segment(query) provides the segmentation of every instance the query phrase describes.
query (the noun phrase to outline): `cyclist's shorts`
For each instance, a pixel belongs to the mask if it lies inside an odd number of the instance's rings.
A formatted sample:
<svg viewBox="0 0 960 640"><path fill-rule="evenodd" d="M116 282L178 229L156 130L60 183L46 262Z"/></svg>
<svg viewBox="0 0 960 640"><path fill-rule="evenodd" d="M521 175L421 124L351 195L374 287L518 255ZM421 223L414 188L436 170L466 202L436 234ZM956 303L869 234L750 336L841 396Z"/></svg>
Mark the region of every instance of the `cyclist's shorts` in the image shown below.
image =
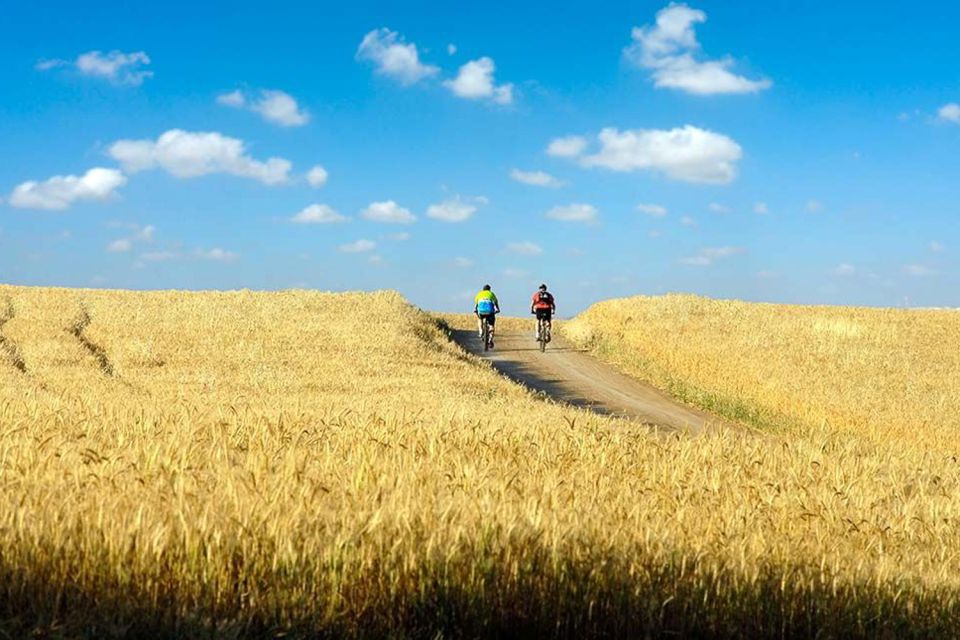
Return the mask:
<svg viewBox="0 0 960 640"><path fill-rule="evenodd" d="M496 319L496 315L493 313L480 313L479 316L482 319L486 319L491 327L495 325Z"/></svg>
<svg viewBox="0 0 960 640"><path fill-rule="evenodd" d="M543 309L535 309L536 317L539 320L543 319L544 320L551 320L552 316L552 310L549 308Z"/></svg>

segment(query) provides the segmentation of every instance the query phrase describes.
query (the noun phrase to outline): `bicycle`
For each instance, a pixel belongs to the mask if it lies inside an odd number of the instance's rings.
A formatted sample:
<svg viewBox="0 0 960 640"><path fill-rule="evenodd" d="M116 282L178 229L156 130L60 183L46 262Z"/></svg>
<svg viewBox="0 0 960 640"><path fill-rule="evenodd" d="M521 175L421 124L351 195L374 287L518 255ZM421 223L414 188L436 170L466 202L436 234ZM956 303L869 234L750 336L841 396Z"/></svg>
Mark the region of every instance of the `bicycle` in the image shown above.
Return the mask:
<svg viewBox="0 0 960 640"><path fill-rule="evenodd" d="M485 352L494 347L493 336L491 332L491 328L488 317L485 315L481 317L481 337L484 347Z"/></svg>
<svg viewBox="0 0 960 640"><path fill-rule="evenodd" d="M551 339L550 333L551 331L551 321L541 317L538 320L537 331L539 347L541 352L545 352L546 345Z"/></svg>

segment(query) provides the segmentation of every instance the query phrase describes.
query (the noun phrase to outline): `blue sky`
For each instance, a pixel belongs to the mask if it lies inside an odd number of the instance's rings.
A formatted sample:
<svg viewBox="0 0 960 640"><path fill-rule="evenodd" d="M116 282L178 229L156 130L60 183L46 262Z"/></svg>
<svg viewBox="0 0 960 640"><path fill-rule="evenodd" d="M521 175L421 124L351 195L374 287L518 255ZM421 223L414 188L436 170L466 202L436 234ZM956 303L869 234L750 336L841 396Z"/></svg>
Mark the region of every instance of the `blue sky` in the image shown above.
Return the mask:
<svg viewBox="0 0 960 640"><path fill-rule="evenodd" d="M947 3L932 12L894 3L520 3L243 3L168 3L147 8L130 4L12 1L0 26L0 152L0 281L16 284L141 288L398 289L423 308L468 310L474 291L489 281L509 312L521 313L535 284L549 283L565 316L605 297L674 291L766 301L837 304L960 306L960 162L959 6Z"/></svg>

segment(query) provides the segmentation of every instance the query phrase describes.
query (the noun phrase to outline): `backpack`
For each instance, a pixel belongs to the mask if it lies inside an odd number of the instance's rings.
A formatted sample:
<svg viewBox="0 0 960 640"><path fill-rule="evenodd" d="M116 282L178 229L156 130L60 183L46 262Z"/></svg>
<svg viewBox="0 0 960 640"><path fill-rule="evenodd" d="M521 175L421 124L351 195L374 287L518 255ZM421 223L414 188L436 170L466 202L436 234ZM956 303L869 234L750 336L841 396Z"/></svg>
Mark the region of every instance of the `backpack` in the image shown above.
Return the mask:
<svg viewBox="0 0 960 640"><path fill-rule="evenodd" d="M545 306L552 306L553 302L553 295L546 291L540 291L538 294L537 304Z"/></svg>

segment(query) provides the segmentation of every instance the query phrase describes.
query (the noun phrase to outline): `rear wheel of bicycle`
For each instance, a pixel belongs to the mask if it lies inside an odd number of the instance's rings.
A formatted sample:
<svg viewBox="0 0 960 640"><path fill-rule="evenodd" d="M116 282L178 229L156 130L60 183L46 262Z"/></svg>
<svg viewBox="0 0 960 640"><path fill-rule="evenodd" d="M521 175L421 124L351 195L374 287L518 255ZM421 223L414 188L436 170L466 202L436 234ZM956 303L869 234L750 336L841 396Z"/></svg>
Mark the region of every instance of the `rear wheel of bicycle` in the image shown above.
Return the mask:
<svg viewBox="0 0 960 640"><path fill-rule="evenodd" d="M545 352L545 348L547 343L547 325L545 321L541 319L539 322L539 343L541 352Z"/></svg>
<svg viewBox="0 0 960 640"><path fill-rule="evenodd" d="M487 319L482 319L482 342L483 340L484 351L488 351L490 347L489 328L489 323Z"/></svg>

